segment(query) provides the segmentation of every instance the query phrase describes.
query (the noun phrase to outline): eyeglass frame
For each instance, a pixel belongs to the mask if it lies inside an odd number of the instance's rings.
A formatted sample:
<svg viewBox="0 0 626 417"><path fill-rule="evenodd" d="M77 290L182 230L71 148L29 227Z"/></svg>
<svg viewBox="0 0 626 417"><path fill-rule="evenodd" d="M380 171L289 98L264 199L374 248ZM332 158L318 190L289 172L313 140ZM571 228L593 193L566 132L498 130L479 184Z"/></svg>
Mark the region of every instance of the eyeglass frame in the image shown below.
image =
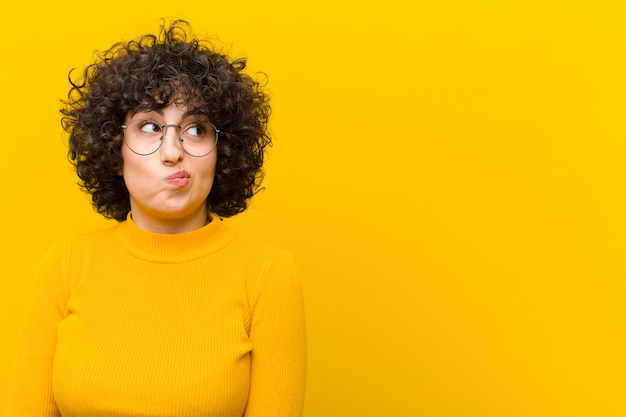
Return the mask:
<svg viewBox="0 0 626 417"><path fill-rule="evenodd" d="M194 120L187 122L182 125L174 124L168 124L160 125L156 120L149 118L138 118L130 120L127 124L122 124L121 127L123 131L123 141L131 152L141 156L148 156L154 154L161 148L167 127L176 127L179 131L178 140L184 152L189 155L197 158L206 156L212 153L217 147L219 140L219 136L220 130L208 120ZM126 139L126 130L132 122L139 121L141 120L154 122L162 131L161 135L159 139L159 144L155 150L149 153L139 153L131 148ZM186 150L185 146L183 145L182 130L185 126L197 122L207 123L212 126L215 132L215 143L209 152L202 155L195 155Z"/></svg>

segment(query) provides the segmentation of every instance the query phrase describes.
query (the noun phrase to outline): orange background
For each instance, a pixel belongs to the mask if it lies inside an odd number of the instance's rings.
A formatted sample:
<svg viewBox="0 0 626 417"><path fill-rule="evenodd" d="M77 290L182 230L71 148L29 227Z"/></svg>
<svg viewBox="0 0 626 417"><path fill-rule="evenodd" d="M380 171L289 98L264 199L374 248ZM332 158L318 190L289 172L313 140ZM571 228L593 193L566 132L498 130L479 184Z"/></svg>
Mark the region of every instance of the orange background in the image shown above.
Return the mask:
<svg viewBox="0 0 626 417"><path fill-rule="evenodd" d="M626 3L619 1L514 0L341 2L325 0L301 4L275 1L204 2L199 1L142 3L114 0L103 3L70 0L61 2L13 2L0 6L3 168L0 177L2 230L0 298L0 375L8 375L21 306L34 265L46 247L63 235L109 225L93 213L65 158L67 141L59 123L59 100L68 93L67 70L90 63L93 51L158 28L160 17L188 18L198 33L215 35L232 47L231 54L248 56L251 72L266 71L273 100L275 145L270 151L264 191L255 198L251 210L228 222L238 230L292 251L300 263L306 291L310 356L305 417L404 417L623 416L626 412L626 145L623 125L626 103ZM1 377L0 393L9 381Z"/></svg>

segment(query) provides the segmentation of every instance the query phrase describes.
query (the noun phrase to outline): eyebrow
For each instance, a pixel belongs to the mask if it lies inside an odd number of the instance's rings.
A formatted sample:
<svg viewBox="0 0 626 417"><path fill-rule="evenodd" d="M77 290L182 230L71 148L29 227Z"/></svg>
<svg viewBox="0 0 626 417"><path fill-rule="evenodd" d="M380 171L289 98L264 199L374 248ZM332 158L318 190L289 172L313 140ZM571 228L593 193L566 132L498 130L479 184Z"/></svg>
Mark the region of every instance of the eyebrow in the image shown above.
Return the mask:
<svg viewBox="0 0 626 417"><path fill-rule="evenodd" d="M135 111L131 113L131 117L139 113L148 113L155 112L161 116L164 116L164 112L162 108L151 109L147 109L143 110L140 108ZM188 110L182 114L182 119L184 119L192 115L203 115L207 116L205 114L198 110Z"/></svg>

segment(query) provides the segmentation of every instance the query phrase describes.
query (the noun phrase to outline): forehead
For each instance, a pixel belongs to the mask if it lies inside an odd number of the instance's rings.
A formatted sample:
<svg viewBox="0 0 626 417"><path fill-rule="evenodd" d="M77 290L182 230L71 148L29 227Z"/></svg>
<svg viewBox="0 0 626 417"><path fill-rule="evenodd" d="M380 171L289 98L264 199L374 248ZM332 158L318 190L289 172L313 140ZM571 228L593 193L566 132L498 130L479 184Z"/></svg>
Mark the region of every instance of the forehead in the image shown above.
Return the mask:
<svg viewBox="0 0 626 417"><path fill-rule="evenodd" d="M199 115L208 116L208 110L196 103L178 99L167 102L154 101L141 103L126 115L131 117L138 113L151 113L153 112L163 116L167 113L174 112L180 113L184 117L192 115Z"/></svg>
<svg viewBox="0 0 626 417"><path fill-rule="evenodd" d="M146 93L142 101L131 110L135 112L148 111L154 111L166 108L166 107L175 106L183 111L190 111L196 113L207 113L206 106L198 88L176 81L162 83L163 85L146 88Z"/></svg>

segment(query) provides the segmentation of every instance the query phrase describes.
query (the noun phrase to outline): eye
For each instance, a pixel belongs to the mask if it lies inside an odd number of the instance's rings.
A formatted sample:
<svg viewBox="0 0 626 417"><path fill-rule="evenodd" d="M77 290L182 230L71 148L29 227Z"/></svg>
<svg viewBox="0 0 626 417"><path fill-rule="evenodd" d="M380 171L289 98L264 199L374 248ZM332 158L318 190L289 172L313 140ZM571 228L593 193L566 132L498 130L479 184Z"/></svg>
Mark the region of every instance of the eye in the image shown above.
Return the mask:
<svg viewBox="0 0 626 417"><path fill-rule="evenodd" d="M184 131L183 134L186 135L196 137L200 137L205 136L206 130L205 126L201 123L197 122L193 122L186 126Z"/></svg>
<svg viewBox="0 0 626 417"><path fill-rule="evenodd" d="M161 127L155 121L149 120L144 120L139 124L139 128L142 133L153 134L159 134L161 131Z"/></svg>

